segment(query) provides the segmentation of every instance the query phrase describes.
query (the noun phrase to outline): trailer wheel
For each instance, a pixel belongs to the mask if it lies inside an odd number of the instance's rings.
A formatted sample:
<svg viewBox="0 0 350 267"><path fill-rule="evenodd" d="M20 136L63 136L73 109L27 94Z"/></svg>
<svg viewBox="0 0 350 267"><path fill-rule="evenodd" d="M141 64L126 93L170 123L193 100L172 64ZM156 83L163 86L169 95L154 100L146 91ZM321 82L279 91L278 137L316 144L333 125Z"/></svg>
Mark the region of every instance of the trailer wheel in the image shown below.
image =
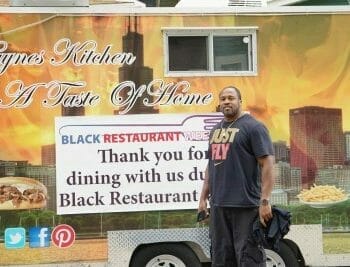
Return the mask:
<svg viewBox="0 0 350 267"><path fill-rule="evenodd" d="M170 243L172 244L166 243L168 244L162 244L148 245L140 247L136 252L132 258L131 262L130 267L155 267L159 266L166 267L189 267L187 266L196 267L200 267L201 265L200 261L191 249L187 246L183 244L178 244Z"/></svg>
<svg viewBox="0 0 350 267"><path fill-rule="evenodd" d="M269 267L295 267L299 266L298 258L296 256L293 251L289 246L282 242L280 242L280 250L277 252L269 249L265 249L267 259L267 263L266 266Z"/></svg>
<svg viewBox="0 0 350 267"><path fill-rule="evenodd" d="M293 241L289 239L283 239L282 242L284 242L293 252L295 256L296 256L299 263L298 267L305 267L305 261L301 251L297 244Z"/></svg>

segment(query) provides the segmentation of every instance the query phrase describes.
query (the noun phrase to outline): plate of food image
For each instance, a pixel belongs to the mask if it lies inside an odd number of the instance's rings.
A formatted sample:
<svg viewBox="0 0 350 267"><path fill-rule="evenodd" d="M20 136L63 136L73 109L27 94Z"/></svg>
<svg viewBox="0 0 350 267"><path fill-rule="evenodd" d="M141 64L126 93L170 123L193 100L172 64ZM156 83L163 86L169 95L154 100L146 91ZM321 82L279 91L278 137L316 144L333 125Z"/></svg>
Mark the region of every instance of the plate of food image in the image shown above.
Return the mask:
<svg viewBox="0 0 350 267"><path fill-rule="evenodd" d="M341 189L333 185L314 185L309 189L303 189L298 195L300 203L307 205L314 208L327 208L334 205L344 202L348 200L348 195Z"/></svg>

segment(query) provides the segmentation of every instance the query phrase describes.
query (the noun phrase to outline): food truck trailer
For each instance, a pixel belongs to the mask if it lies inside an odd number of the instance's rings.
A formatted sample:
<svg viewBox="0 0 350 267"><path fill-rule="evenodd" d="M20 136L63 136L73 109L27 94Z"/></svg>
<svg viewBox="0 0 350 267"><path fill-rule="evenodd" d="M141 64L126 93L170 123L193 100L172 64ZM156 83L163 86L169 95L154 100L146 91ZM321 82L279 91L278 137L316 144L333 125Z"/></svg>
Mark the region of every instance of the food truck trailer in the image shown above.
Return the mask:
<svg viewBox="0 0 350 267"><path fill-rule="evenodd" d="M224 86L233 85L241 89L244 110L263 122L269 130L274 146L276 162L274 166L276 181L271 201L275 205L292 211L292 227L282 242L279 251L265 247L268 266L350 266L349 203L350 177L350 108L348 104L350 75L350 8L346 6L272 6L257 2L247 2L245 7L231 2L223 7L203 7L149 8L133 3L114 5L89 5L83 1L83 6L37 7L33 4L19 7L19 1L12 1L14 7L0 7L0 255L0 265L33 264L102 264L119 267L160 266L210 266L210 243L207 223L196 223L195 217L207 159L207 146L210 130L223 119L218 107L218 93ZM320 198L304 198L305 193L317 188L331 193ZM325 240L332 240L330 246L325 246Z"/></svg>

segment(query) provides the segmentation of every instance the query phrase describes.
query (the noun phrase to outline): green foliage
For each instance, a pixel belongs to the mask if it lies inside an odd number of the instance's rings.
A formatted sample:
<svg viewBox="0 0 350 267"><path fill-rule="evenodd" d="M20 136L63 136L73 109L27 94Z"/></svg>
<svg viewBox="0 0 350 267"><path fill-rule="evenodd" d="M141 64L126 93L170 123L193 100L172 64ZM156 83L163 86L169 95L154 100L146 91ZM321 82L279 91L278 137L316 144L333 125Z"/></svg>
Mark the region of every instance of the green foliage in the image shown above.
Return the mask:
<svg viewBox="0 0 350 267"><path fill-rule="evenodd" d="M340 228L338 227L349 228L350 226L350 200L346 201L346 202L326 208L321 208L319 209L310 207L306 205L282 206L281 207L291 212L292 216L292 224L322 224L324 228L330 227L331 228Z"/></svg>
<svg viewBox="0 0 350 267"><path fill-rule="evenodd" d="M106 235L107 231L120 230L143 229L172 228L178 228L204 226L209 222L201 223L199 226L196 222L197 210L163 211L132 212L116 213L90 214L68 215L56 215L53 211L47 210L29 210L27 211L10 211L0 213L0 237L3 236L4 229L8 227L16 227L21 226L27 229L35 225L54 227L59 224L68 224L72 226L78 235ZM292 216L292 224L322 224L324 230L338 228L345 229L350 229L350 200L341 204L333 206L329 208L317 209L305 205L285 206L278 206L291 212Z"/></svg>

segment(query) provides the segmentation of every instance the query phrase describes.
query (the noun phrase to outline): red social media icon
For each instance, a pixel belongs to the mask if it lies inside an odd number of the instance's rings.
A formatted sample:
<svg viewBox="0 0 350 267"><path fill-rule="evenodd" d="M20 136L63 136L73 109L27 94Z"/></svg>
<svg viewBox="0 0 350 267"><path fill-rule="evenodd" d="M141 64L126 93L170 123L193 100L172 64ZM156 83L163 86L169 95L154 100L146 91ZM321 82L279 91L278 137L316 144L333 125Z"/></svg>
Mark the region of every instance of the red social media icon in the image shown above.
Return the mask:
<svg viewBox="0 0 350 267"><path fill-rule="evenodd" d="M74 229L70 226L66 224L62 224L57 226L52 230L51 236L51 240L54 245L60 248L67 248L71 246L74 243L75 239L75 233Z"/></svg>

